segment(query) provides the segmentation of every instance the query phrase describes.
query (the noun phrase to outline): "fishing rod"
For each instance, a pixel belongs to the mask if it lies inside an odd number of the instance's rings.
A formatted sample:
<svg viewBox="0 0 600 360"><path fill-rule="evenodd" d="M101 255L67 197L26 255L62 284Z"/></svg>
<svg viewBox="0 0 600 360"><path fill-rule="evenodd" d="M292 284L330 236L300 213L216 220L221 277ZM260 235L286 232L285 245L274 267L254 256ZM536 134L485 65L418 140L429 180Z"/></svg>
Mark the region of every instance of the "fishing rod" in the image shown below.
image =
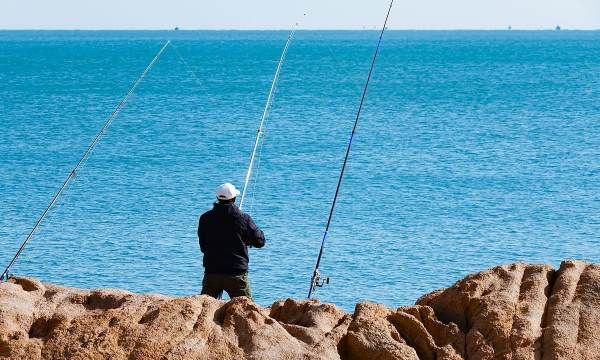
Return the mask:
<svg viewBox="0 0 600 360"><path fill-rule="evenodd" d="M260 140L264 133L263 130L264 125L269 113L280 73L295 32L298 25L297 22L295 26L291 31L288 37L278 63L266 102L259 125L256 138L252 150L248 168L246 174L242 193L239 206L240 210L242 209L252 172L257 150Z"/></svg>
<svg viewBox="0 0 600 360"><path fill-rule="evenodd" d="M334 210L342 182L353 139L360 117L362 109L374 67L379 51L381 43L393 4L394 0L391 0L383 26L381 30L378 42L373 56L368 75L363 91L353 128L349 139L342 167L339 177L335 193L330 210L328 219L322 240L316 263L311 280L310 288L308 294L308 298L310 298L317 287L321 287L329 283L329 278L321 279L319 268L322 257L327 236L331 223Z"/></svg>
<svg viewBox="0 0 600 360"><path fill-rule="evenodd" d="M100 140L110 125L124 107L127 102L138 86L148 73L154 66L164 51L171 42L169 39L161 48L145 69L129 89L125 96L121 100L114 110L108 117L104 124L88 146L84 153L75 166L70 172L41 215L9 263L0 277L0 282L9 280L9 273L11 268L21 254L27 244L57 201L85 163Z"/></svg>

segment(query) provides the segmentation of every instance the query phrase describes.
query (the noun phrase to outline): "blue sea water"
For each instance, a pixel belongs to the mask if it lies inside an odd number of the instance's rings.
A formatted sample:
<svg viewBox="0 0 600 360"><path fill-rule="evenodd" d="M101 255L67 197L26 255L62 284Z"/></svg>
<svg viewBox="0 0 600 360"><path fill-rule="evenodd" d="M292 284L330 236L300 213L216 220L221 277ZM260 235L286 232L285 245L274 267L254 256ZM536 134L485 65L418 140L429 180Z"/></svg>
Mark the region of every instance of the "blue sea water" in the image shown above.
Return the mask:
<svg viewBox="0 0 600 360"><path fill-rule="evenodd" d="M566 257L600 262L600 32L563 31L559 32L427 32L389 31L385 36L359 125L322 261L322 274L331 277L331 284L317 291L318 298L349 310L363 298L393 306L409 304L425 293L451 284L467 274L499 264L520 261L549 263L555 266ZM0 33L0 264L4 267L101 125L167 38L176 46L168 48L103 138L81 172L23 253L12 272L75 287L119 287L134 291L185 295L198 293L203 273L196 235L197 217L212 206L214 187L226 181L242 184L254 137L277 61L286 39L287 32L188 31L170 32L66 32L4 31ZM267 247L251 251L251 280L256 300L265 306L280 298L305 297L378 32L302 32L297 33L284 65L246 208L267 234Z"/></svg>

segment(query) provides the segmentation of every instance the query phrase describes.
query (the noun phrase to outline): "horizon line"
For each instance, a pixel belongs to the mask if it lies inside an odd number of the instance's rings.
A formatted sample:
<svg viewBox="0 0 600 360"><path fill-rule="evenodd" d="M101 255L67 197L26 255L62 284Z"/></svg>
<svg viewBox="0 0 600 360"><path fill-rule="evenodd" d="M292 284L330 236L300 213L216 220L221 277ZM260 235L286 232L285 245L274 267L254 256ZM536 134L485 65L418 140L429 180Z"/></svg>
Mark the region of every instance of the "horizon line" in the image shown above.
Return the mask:
<svg viewBox="0 0 600 360"><path fill-rule="evenodd" d="M0 31L99 31L174 31L172 32L180 31L184 32L189 31L258 31L289 31L291 28L185 28L173 27L171 28L0 28ZM409 28L386 28L386 31L557 31L556 27L532 28L517 28L508 26L501 28ZM381 29L376 27L364 28L300 28L295 31L380 31ZM600 28L566 28L556 25L560 27L560 31L600 31Z"/></svg>

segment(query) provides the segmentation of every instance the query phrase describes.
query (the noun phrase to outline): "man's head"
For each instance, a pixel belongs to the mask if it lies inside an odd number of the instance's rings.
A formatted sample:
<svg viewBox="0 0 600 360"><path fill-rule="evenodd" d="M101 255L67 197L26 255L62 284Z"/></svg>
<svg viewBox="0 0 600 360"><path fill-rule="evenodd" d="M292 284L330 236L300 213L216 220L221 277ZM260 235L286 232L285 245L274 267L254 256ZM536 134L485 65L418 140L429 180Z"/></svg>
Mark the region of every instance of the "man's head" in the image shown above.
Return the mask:
<svg viewBox="0 0 600 360"><path fill-rule="evenodd" d="M240 195L240 191L236 189L234 185L230 183L225 183L221 185L216 189L216 196L219 203L234 203L236 198L236 197Z"/></svg>

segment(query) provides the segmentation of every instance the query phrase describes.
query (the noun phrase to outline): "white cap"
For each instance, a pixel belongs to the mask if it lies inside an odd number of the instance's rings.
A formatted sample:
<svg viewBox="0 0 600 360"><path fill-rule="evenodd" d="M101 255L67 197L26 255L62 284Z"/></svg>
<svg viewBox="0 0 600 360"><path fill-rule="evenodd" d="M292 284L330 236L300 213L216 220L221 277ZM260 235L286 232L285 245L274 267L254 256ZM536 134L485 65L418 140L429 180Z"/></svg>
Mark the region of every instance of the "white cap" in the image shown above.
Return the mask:
<svg viewBox="0 0 600 360"><path fill-rule="evenodd" d="M240 190L236 189L234 185L230 183L225 183L221 185L216 189L216 193L217 199L222 200L230 200L240 195Z"/></svg>

